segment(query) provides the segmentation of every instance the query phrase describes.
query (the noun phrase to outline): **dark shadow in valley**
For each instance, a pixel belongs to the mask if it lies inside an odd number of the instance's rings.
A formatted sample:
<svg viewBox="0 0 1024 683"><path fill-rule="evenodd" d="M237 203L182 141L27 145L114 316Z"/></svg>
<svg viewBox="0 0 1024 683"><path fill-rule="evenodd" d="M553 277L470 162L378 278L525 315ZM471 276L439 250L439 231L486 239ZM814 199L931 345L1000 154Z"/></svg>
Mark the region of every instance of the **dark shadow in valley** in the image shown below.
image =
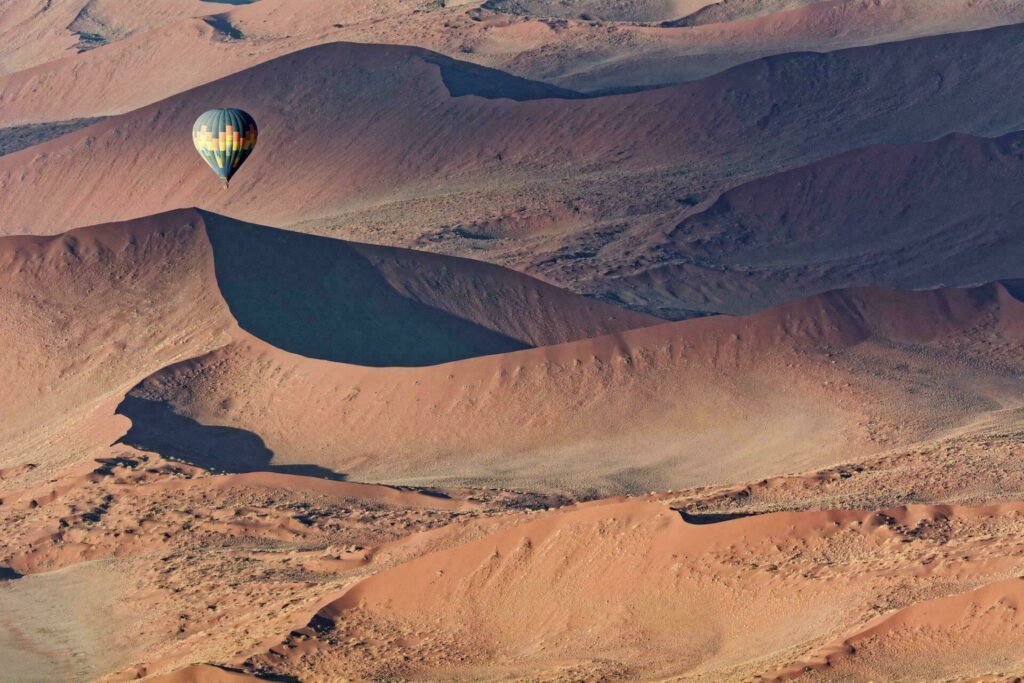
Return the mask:
<svg viewBox="0 0 1024 683"><path fill-rule="evenodd" d="M9 567L0 566L0 581L8 581L15 580L21 578L23 575L17 571Z"/></svg>
<svg viewBox="0 0 1024 683"><path fill-rule="evenodd" d="M758 513L689 513L682 510L678 511L686 523L696 525L702 525L719 523L756 515Z"/></svg>
<svg viewBox="0 0 1024 683"><path fill-rule="evenodd" d="M267 448L260 436L250 431L231 427L204 425L188 417L176 414L167 403L127 395L115 412L132 420L131 429L117 442L145 451L156 452L162 456L213 471L236 473L253 472L272 472L346 481L346 475L314 465L272 465L273 452Z"/></svg>
<svg viewBox="0 0 1024 683"><path fill-rule="evenodd" d="M422 366L530 348L528 344L400 293L362 253L367 247L340 240L248 224L202 211L213 250L217 282L230 311L243 329L279 348L311 358L369 366Z"/></svg>

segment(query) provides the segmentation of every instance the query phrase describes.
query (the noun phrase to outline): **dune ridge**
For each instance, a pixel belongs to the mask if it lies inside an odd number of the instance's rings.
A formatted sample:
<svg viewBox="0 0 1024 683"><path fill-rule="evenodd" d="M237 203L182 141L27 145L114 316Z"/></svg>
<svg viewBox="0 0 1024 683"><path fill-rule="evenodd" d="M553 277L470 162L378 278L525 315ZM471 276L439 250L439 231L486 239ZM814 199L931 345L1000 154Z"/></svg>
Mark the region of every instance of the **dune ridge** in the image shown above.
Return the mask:
<svg viewBox="0 0 1024 683"><path fill-rule="evenodd" d="M567 288L594 293L632 308L676 311L695 302L674 300L697 275L723 284L736 300L757 295L713 267L694 266L658 285L660 301L635 295L627 278L611 278L617 289L595 282L605 274L628 273L659 258L650 236L670 231L697 207L741 181L869 144L929 140L955 130L994 135L1024 127L1014 96L1000 87L1009 58L1021 45L1018 26L821 54L766 58L696 83L617 97L513 100L451 94L435 54L411 48L337 44L297 52L153 105L0 158L0 186L9 199L0 210L0 233L48 232L194 205L239 218L375 242L474 257L515 267ZM150 130L186 129L211 99L227 98L254 114L267 130L294 131L294 136L267 135L228 193L223 193L188 147L153 145ZM448 64L472 83L493 89L493 79L466 66ZM111 192L132 194L133 201L110 205L95 199ZM931 62L944 81L937 89L934 75L906 65ZM323 84L293 78L292 73L322 73ZM906 285L936 285L937 275L922 276ZM281 116L279 102L294 102L288 118ZM157 166L166 182L152 183L151 169ZM842 285L863 283L856 270ZM911 92L896 108L884 104ZM781 291L773 303L801 292ZM40 201L60 194L62 202Z"/></svg>
<svg viewBox="0 0 1024 683"><path fill-rule="evenodd" d="M533 677L546 680L584 676L658 680L665 677L776 680L756 670L766 662L785 660L789 653L812 648L817 634L868 622L842 649L858 651L880 633L941 622L1002 635L1005 653L1020 633L1015 608L1021 581L1002 577L1020 571L1019 545L1002 559L985 550L985 530L1019 528L1022 510L1020 503L978 508L921 505L878 511L823 511L759 515L710 524L690 524L667 506L640 500L611 500L560 510L451 549L430 554L362 580L320 611L303 633L296 633L285 645L247 661L273 663L282 670L315 678L330 670L351 675L464 676L471 672L497 678ZM930 670L938 677L985 670L986 663L939 656ZM361 638L397 638L398 646L370 657L349 645ZM883 669L840 669L835 655L827 666L811 659L825 681ZM962 555L937 543L952 526L969 539ZM902 607L872 619L871 600L893 601ZM914 652L914 639L895 640L896 652ZM756 642L761 659L752 662L743 655ZM969 594L945 596L979 584L991 583ZM559 600L546 599L553 585L558 588ZM915 671L893 666L888 675ZM793 675L807 673L802 664Z"/></svg>
<svg viewBox="0 0 1024 683"><path fill-rule="evenodd" d="M972 3L967 0L909 0L899 3L863 3L858 0L832 0L794 8L791 3L759 4L760 13L734 2L707 7L707 14L690 15L689 26L679 28L597 18L577 8L562 20L514 8L511 15L497 3L464 3L442 7L428 2L406 1L263 0L234 6L187 0L155 8L152 2L140 7L142 16L127 16L127 10L97 0L61 3L60 12L38 12L33 19L38 25L30 30L14 16L0 16L0 32L9 26L0 63L9 65L0 90L18 94L0 116L0 124L53 122L57 110L74 119L123 113L299 49L336 41L414 45L568 89L605 92L694 80L767 55L805 51L824 51L1011 24L1024 20L1024 13L1011 2ZM97 9L99 31L69 31L72 13L84 5L87 21ZM59 88L71 74L92 81L93 87L70 92ZM82 32L90 39L85 47L102 47L77 54ZM711 15L731 15L725 23L707 23ZM148 65L170 61L176 68L154 70ZM119 14L114 26L102 24L103 15ZM37 39L48 31L56 34L51 41ZM55 103L54 93L62 94L64 102ZM119 76L119 88L109 82Z"/></svg>
<svg viewBox="0 0 1024 683"><path fill-rule="evenodd" d="M112 413L133 385L166 365L213 350L242 335L232 311L249 311L241 320L246 326L260 312L283 326L291 324L294 343L332 343L333 354L378 353L362 358L377 364L394 360L413 365L437 360L425 353L424 337L439 334L438 347L449 353L475 355L550 343L656 323L655 319L608 306L487 264L387 248L356 245L246 225L194 210L180 210L129 222L85 228L54 237L0 237L0 294L4 301L3 336L9 343L0 370L4 385L24 387L2 405L4 465L72 458L114 441L125 427ZM338 276L302 279L303 263L294 262L295 270L275 269L276 258L330 254L336 265L349 264ZM386 317L375 320L359 305L373 295L382 316L391 310L407 327L388 327ZM362 337L349 339L340 328L355 322ZM310 321L327 315L333 322L310 331ZM466 339L466 329L478 330L476 341ZM233 266L225 274L216 254ZM407 342L389 335L409 334ZM317 331L326 337L309 342Z"/></svg>
<svg viewBox="0 0 1024 683"><path fill-rule="evenodd" d="M597 288L610 292L626 291L644 308L673 319L691 309L745 314L796 296L861 282L894 287L965 286L988 280L1017 278L1021 261L1019 233L1024 217L1013 193L1024 178L1024 134L1016 133L993 139L954 134L929 143L871 146L749 182L729 190L688 215L665 234L651 238L652 258L602 281ZM743 298L736 297L736 286L743 287Z"/></svg>
<svg viewBox="0 0 1024 683"><path fill-rule="evenodd" d="M961 420L1014 405L1016 361L1011 350L1024 330L1020 318L1024 304L997 286L915 293L880 290L837 292L790 304L745 318L719 317L659 325L598 338L421 368L362 368L301 358L247 337L204 356L166 368L138 385L130 396L168 406L176 414L204 424L257 432L277 463L313 463L369 481L439 485L542 486L593 495L725 483L775 474L781 462L790 472L834 463L839 450L854 458L953 429ZM149 428L139 420L135 445L146 447L149 429L158 434L163 419L154 419ZM725 441L730 446L709 459L706 449ZM989 334L1001 341L970 350ZM920 372L910 387L903 382Z"/></svg>

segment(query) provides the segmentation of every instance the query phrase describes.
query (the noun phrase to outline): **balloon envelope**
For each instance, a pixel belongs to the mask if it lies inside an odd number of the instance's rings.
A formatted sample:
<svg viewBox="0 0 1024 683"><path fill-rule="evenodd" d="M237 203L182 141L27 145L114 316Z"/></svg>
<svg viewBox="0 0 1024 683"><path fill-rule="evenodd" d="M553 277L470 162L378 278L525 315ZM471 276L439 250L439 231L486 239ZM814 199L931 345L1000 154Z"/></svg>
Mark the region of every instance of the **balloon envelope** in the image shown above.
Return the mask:
<svg viewBox="0 0 1024 683"><path fill-rule="evenodd" d="M232 108L211 109L199 116L193 127L193 140L195 148L212 169L227 182L250 154L257 140L257 128L254 118L244 111Z"/></svg>

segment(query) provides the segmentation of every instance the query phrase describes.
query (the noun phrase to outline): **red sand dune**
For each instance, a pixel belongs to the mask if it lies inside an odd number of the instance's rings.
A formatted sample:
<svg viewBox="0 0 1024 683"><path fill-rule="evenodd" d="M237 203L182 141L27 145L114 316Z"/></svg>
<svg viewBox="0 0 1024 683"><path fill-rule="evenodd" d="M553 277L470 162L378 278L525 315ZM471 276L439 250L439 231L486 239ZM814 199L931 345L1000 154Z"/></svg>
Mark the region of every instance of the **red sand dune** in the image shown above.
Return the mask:
<svg viewBox="0 0 1024 683"><path fill-rule="evenodd" d="M210 665L197 664L170 673L149 678L152 683L243 683L263 680L258 677Z"/></svg>
<svg viewBox="0 0 1024 683"><path fill-rule="evenodd" d="M1022 44L1018 26L819 55L768 58L697 83L630 95L580 100L554 99L515 101L449 93L544 95L544 86L517 81L411 48L335 44L299 52L151 106L0 159L0 188L8 199L0 210L0 232L45 234L88 223L122 219L181 206L200 205L231 215L393 244L412 244L509 263L575 289L594 289L597 273L634 268L658 257L632 245L672 226L724 184L726 174L753 175L879 140L933 138L955 128L987 133L1022 126L1014 90L1006 92L1004 70ZM214 101L230 100L255 114L264 131L259 148L225 194L188 145L154 143L153 131L188 130L195 115ZM608 293L634 306L644 305L628 289ZM131 195L133 201L110 204L103 197ZM909 65L926 62L935 70L927 73ZM943 88L935 90L935 73L943 74ZM656 302L660 309L689 302ZM736 282L722 285L743 296ZM161 168L160 182L153 181L153 168ZM312 81L294 75L318 74ZM291 103L285 117L280 102Z"/></svg>
<svg viewBox="0 0 1024 683"><path fill-rule="evenodd" d="M230 8L231 4L202 0L133 0L129 3L112 0L51 0L47 2L9 2L0 9L0 74L8 74L111 42L122 40L134 34L144 33L195 15L208 14Z"/></svg>
<svg viewBox="0 0 1024 683"><path fill-rule="evenodd" d="M612 0L578 0L567 2L560 2L556 0L493 0L487 4L489 8L522 15L566 19L577 19L582 15L598 20L640 22L655 22L675 19L695 12L709 5L714 4L714 0L634 0L630 2L616 2Z"/></svg>
<svg viewBox="0 0 1024 683"><path fill-rule="evenodd" d="M853 151L738 186L682 219L670 232L650 238L652 259L633 268L624 268L596 286L599 291L629 291L635 305L672 317L687 309L745 313L800 295L861 283L898 287L963 286L988 280L1020 277L1024 260L1024 246L1018 236L1024 223L1024 209L1017 200L1016 190L1024 181L1024 134L1014 133L994 140L954 134L933 142L909 145L881 145ZM737 297L736 287L743 287L742 297Z"/></svg>
<svg viewBox="0 0 1024 683"><path fill-rule="evenodd" d="M786 305L746 318L713 318L663 325L577 342L421 368L364 368L289 355L251 337L157 373L135 389L121 411L134 421L127 442L146 449L179 448L179 457L213 457L217 449L200 425L220 426L258 435L260 456L281 464L313 463L363 480L429 484L458 483L600 492L641 491L744 480L835 463L836 452L854 458L940 433L989 410L1016 405L1019 386L1012 349L1021 340L1023 304L997 286L969 290L912 293L872 290L837 292ZM1007 365L974 367L968 357L986 353ZM176 445L163 434L189 432L189 443ZM976 349L964 358L956 347Z"/></svg>
<svg viewBox="0 0 1024 683"><path fill-rule="evenodd" d="M675 510L642 501L608 501L560 511L449 550L428 555L365 579L321 611L306 639L296 638L258 659L301 676L319 680L326 675L496 678L659 680L681 674L712 680L748 680L764 662L784 660L789 652L805 650L822 634L859 622L874 600L892 600L899 606L926 592L957 592L950 586L984 583L1023 567L1020 556L998 558L991 545L966 541L964 557L927 539L952 524L968 535L997 524L1019 529L1021 505L978 508L915 506L877 512L847 511L770 514L704 525L687 524ZM887 679L923 669L942 676L986 671L986 664L1016 665L1005 658L1021 634L1016 609L1021 580L1015 579L960 596L916 604L872 622L845 643L880 668L845 669L859 681L868 671ZM872 658L872 649L893 648L925 659L929 641L936 647L985 634L999 637L998 656L976 660L934 657L930 668L899 668L913 661ZM392 644L374 655L351 644L375 640Z"/></svg>
<svg viewBox="0 0 1024 683"><path fill-rule="evenodd" d="M827 646L809 658L765 677L770 680L898 680L923 677L932 680L968 676L976 680L999 680L1000 672L1017 670L1024 665L1024 615L1021 610L1024 599L1024 578L1017 577L990 584L966 593L921 602L876 619L855 633Z"/></svg>
<svg viewBox="0 0 1024 683"><path fill-rule="evenodd" d="M218 79L295 50L339 39L333 23L373 21L402 7L403 2L336 2L332 0L303 0L297 9L295 0L265 0L237 7L201 0L178 0L174 3L145 2L137 18L158 19L162 14L153 12L155 5L179 10L179 20L151 30L133 30L112 44L80 54L63 49L63 57L6 74L0 81L4 110L0 117L3 127L123 113ZM36 16L51 22L47 30L68 36L59 42L30 43L51 50L65 42L74 42L79 38L66 30L65 13L47 18L48 12ZM102 2L121 20L129 19L125 7L111 8L112 2ZM86 84L90 87L68 87L70 83Z"/></svg>
<svg viewBox="0 0 1024 683"><path fill-rule="evenodd" d="M606 20L580 20L573 5L567 7L568 20L553 21L523 16L514 21L484 15L490 30L475 33L460 25L459 41L472 48L471 61L585 92L663 85L702 78L744 62L774 54L810 51L823 52L934 35L982 29L1024 21L1024 12L1017 4L919 0L874 3L855 0L793 0L740 2L732 0L710 4L692 14L667 16L673 20L662 24L613 23ZM444 45L424 42L419 45L459 56ZM352 33L345 32L344 39L353 39Z"/></svg>
<svg viewBox="0 0 1024 683"><path fill-rule="evenodd" d="M0 33L7 27L5 52L0 51L0 73L21 70L0 80L0 92L16 94L0 114L0 127L120 114L302 48L340 40L363 43L412 44L519 75L587 91L667 84L702 77L766 55L811 50L822 51L995 26L1024 21L1024 11L1014 5L947 0L940 5L922 0L875 4L851 0L819 2L793 9L795 3L758 3L754 13L746 3L719 3L686 20L700 25L677 28L602 20L573 20L588 12L579 6L569 8L569 21L506 13L493 3L484 3L485 10L466 3L446 7L410 1L265 0L235 7L194 0L130 5L78 0L35 15L24 24L24 8L0 14ZM670 8L658 18L677 19L704 2ZM83 38L68 26L88 35L87 45L110 44L78 55L73 47ZM65 88L70 77L90 84L89 88ZM85 19L79 23L71 19L83 6Z"/></svg>
<svg viewBox="0 0 1024 683"><path fill-rule="evenodd" d="M13 680L103 680L121 670L112 680L129 680L193 663L216 660L278 640L295 623L305 623L317 609L356 577L461 538L458 522L546 503L544 498L486 491L430 493L272 472L218 475L116 444L102 458L81 461L62 471L38 465L49 476L33 483L7 478L0 491L0 514L5 532L0 546L0 646L6 671ZM117 641L118 648L101 647L107 638Z"/></svg>
<svg viewBox="0 0 1024 683"><path fill-rule="evenodd" d="M371 481L493 484L593 491L631 491L739 481L834 464L839 451L852 458L939 433L987 411L1009 406L1019 381L1010 347L1020 342L1022 304L1000 287L915 293L862 290L834 293L782 306L748 318L712 318L646 328L653 320L593 302L493 266L425 254L357 245L250 226L202 212L182 211L118 225L98 226L55 238L6 238L8 295L15 312L6 335L13 351L1 370L8 385L27 387L4 415L10 464L67 461L83 449L110 442L127 427L109 418L115 406L133 421L127 442L220 469L248 470L271 466L319 466ZM969 366L971 354L988 354L1002 365ZM73 343L74 354L39 346L42 340ZM905 366L920 367L923 373L908 385ZM38 315L40 299L53 301L47 315ZM972 349L964 359L950 344ZM170 344L151 345L171 331Z"/></svg>
<svg viewBox="0 0 1024 683"><path fill-rule="evenodd" d="M240 326L278 347L304 356L361 365L386 366L424 365L582 339L659 323L659 319L621 309L571 293L490 264L403 249L350 243L251 225L205 212L198 212L212 245L218 286Z"/></svg>
<svg viewBox="0 0 1024 683"><path fill-rule="evenodd" d="M0 384L20 388L3 402L0 434L5 465L44 460L66 462L92 447L109 445L125 427L110 420L113 409L131 387L160 368L226 344L236 327L232 307L242 322L286 345L295 344L303 351L325 349L337 358L382 363L412 364L447 359L555 343L651 324L659 321L580 297L495 266L435 255L346 243L264 229L189 210L124 223L83 229L55 237L7 237L0 239L0 295L5 352L0 363ZM327 265L317 274L302 273L319 258L338 270L331 278ZM219 267L207 231L214 231L223 258ZM224 279L229 301L222 299L217 278Z"/></svg>
<svg viewBox="0 0 1024 683"><path fill-rule="evenodd" d="M0 404L0 457L5 464L33 462L66 463L92 449L110 444L126 426L110 421L113 409L132 385L163 366L224 345L233 326L228 310L216 289L208 245L198 222L154 217L125 225L90 228L55 237L6 237L0 240L0 329L4 350L0 362L0 385L9 388Z"/></svg>

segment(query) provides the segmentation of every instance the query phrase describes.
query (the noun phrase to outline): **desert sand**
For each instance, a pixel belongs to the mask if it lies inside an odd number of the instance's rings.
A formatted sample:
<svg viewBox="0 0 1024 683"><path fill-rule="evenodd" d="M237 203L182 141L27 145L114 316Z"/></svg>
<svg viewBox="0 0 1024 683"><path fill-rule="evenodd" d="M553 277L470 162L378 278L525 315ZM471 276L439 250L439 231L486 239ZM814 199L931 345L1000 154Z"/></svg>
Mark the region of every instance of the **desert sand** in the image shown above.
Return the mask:
<svg viewBox="0 0 1024 683"><path fill-rule="evenodd" d="M1019 25L838 51L824 55L803 53L757 60L698 82L631 94L577 99L550 85L520 79L416 48L338 43L299 51L114 118L0 158L0 186L8 199L0 209L0 234L42 234L195 206L266 225L487 260L626 307L674 319L709 312L746 312L826 289L877 283L868 268L908 270L908 276L890 284L906 287L963 286L1007 277L1009 268L995 256L964 277L956 268L937 268L929 242L909 255L896 244L874 244L871 262L847 264L818 287L784 285L798 274L763 272L767 265L680 256L657 239L728 192L803 167L844 152L856 153L862 172L850 191L871 193L876 167L907 162L908 157L949 158L950 133L1000 137L1024 127L1017 90L1004 88L1022 44ZM187 128L207 103L227 99L253 112L271 134L236 179L233 193L221 193L187 145L153 141L150 130ZM965 157L956 164L985 164L984 142L955 137ZM1019 170L1020 159L1012 138L1000 141L1009 183ZM955 176L927 179L927 194L959 192ZM930 144L935 150L862 152L880 143ZM848 255L831 252L799 265L817 271ZM160 167L167 183L151 183L151 167ZM107 202L102 197L127 195L131 202ZM911 66L925 61L934 69L925 73ZM618 275L639 280L618 288ZM712 287L735 304L723 307ZM787 260L788 254L769 253L765 260ZM835 242L849 234L840 220ZM909 198L890 207L898 215ZM963 177L984 176L964 167Z"/></svg>
<svg viewBox="0 0 1024 683"><path fill-rule="evenodd" d="M1018 0L382 0L9 0L0 15L0 682L147 680L162 683L393 681L1010 681L1024 678L1024 253L1022 247L1024 4ZM197 114L219 105L245 108L259 123L258 147L225 189L196 155L188 135Z"/></svg>

